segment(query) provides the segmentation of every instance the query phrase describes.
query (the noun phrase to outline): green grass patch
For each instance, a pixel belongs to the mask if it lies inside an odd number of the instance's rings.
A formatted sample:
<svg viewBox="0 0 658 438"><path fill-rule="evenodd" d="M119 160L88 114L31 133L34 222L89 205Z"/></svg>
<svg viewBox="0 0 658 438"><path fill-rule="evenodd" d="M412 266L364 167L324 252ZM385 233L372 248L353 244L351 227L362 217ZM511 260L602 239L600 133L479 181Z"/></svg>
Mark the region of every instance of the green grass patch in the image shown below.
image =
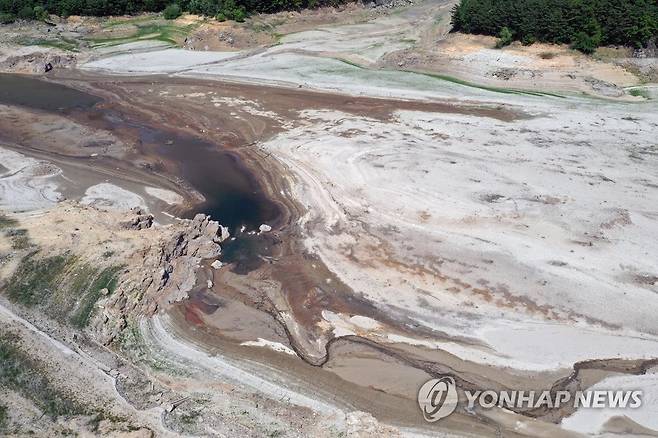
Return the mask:
<svg viewBox="0 0 658 438"><path fill-rule="evenodd" d="M150 348L141 332L137 321L131 319L128 323L127 328L122 331L118 339L118 345L120 350L128 357L136 363L140 364L156 372L160 372L172 376L191 377L192 373L188 370L164 356L159 354L155 349Z"/></svg>
<svg viewBox="0 0 658 438"><path fill-rule="evenodd" d="M0 431L2 431L7 428L9 419L9 410L7 406L0 404Z"/></svg>
<svg viewBox="0 0 658 438"><path fill-rule="evenodd" d="M24 257L16 271L9 281L6 290L9 297L12 301L28 306L33 306L40 303L46 302L50 298L61 283L66 272L71 266L74 260L73 256L67 255L60 255L42 258L37 258L38 252L34 252Z"/></svg>
<svg viewBox="0 0 658 438"><path fill-rule="evenodd" d="M363 67L357 63L347 59L343 58L335 58L338 60L346 64L356 68L363 69L365 68ZM334 71L329 71L332 72Z"/></svg>
<svg viewBox="0 0 658 438"><path fill-rule="evenodd" d="M123 268L120 266L115 266L104 269L84 291L78 292L82 297L76 310L71 318L71 322L75 327L82 328L87 326L97 302L102 297L101 290L107 289L110 295L116 288L119 271Z"/></svg>
<svg viewBox="0 0 658 438"><path fill-rule="evenodd" d="M285 37L285 34L276 32L274 32L273 35L275 41L274 45L278 45L282 44L281 40Z"/></svg>
<svg viewBox="0 0 658 438"><path fill-rule="evenodd" d="M188 425L195 424L198 420L201 415L201 411L199 410L193 410L182 413L179 418L181 422Z"/></svg>
<svg viewBox="0 0 658 438"><path fill-rule="evenodd" d="M28 38L20 39L18 43L25 46L39 46L46 47L55 48L66 51L77 52L79 48L79 42L76 40L63 37L60 37L56 39L46 39L40 38L36 39Z"/></svg>
<svg viewBox="0 0 658 438"><path fill-rule="evenodd" d="M128 432L140 429L132 426L129 419L125 417L116 415L103 411L98 411L94 414L93 414L87 423L87 425L93 433L94 432L98 437L100 423L104 421L108 421L115 427L120 424L119 430Z"/></svg>
<svg viewBox="0 0 658 438"><path fill-rule="evenodd" d="M128 36L101 38L92 38L88 39L92 47L109 47L132 42L153 40L160 41L176 46L180 40L185 40L183 39L199 25L193 24L182 26L171 23L155 23L149 20L142 23L136 24L136 30L133 34Z"/></svg>
<svg viewBox="0 0 658 438"><path fill-rule="evenodd" d="M648 90L641 88L635 88L628 90L628 92L631 96L637 97L641 97L648 100L650 99L650 96Z"/></svg>
<svg viewBox="0 0 658 438"><path fill-rule="evenodd" d="M5 233L5 237L6 236L11 240L12 249L17 250L21 250L29 248L31 245L27 231L28 230L22 229L11 229Z"/></svg>
<svg viewBox="0 0 658 438"><path fill-rule="evenodd" d="M86 414L86 410L83 406L63 392L54 387L48 380L40 365L17 347L18 337L8 333L1 333L0 338L0 385L16 391L26 398L32 400L44 414L53 419L63 416ZM5 407L4 414L6 422L7 412Z"/></svg>
<svg viewBox="0 0 658 438"><path fill-rule="evenodd" d="M544 96L560 98L564 98L564 96L548 92L537 92L524 90L512 89L488 86L477 84L447 75L404 70L410 73L414 73L419 74L441 80L451 82L456 84L498 93L534 96L540 97Z"/></svg>
<svg viewBox="0 0 658 438"><path fill-rule="evenodd" d="M110 28L119 26L132 25L137 25L145 23L154 21L159 19L159 17L152 16L146 15L141 15L125 19L112 19L107 21L103 24L103 28Z"/></svg>
<svg viewBox="0 0 658 438"><path fill-rule="evenodd" d="M263 32L274 32L275 28L276 27L271 24L262 22L253 22L253 21L247 24L248 29L249 28L253 31L258 33Z"/></svg>
<svg viewBox="0 0 658 438"><path fill-rule="evenodd" d="M16 228L19 222L15 220L2 215L0 215L0 231L4 231L4 234L11 242L12 249L17 250L21 250L29 248L31 245L27 231L26 229Z"/></svg>
<svg viewBox="0 0 658 438"><path fill-rule="evenodd" d="M535 96L546 96L560 98L565 98L565 96L548 92L539 92L515 89L511 89L481 85L450 76L440 74L423 72L419 72L411 70L384 70L391 72L402 72L430 77L436 79L453 83L460 85L484 90L492 92L507 94ZM365 67L344 58L333 58L339 61L346 64L359 69L365 69ZM329 73L334 73L338 70L320 70Z"/></svg>
<svg viewBox="0 0 658 438"><path fill-rule="evenodd" d="M0 214L0 230L2 230L8 228L12 228L16 226L17 226L18 222L15 220L4 215Z"/></svg>
<svg viewBox="0 0 658 438"><path fill-rule="evenodd" d="M96 304L102 296L102 290L107 288L110 295L116 289L119 273L123 266L113 266L101 268L82 263L75 257L69 254L46 257L39 257L39 253L34 251L22 259L16 271L9 281L6 289L9 299L13 301L29 307L37 306L44 309L45 313L59 321L66 322L77 328L83 328L87 326L92 315Z"/></svg>

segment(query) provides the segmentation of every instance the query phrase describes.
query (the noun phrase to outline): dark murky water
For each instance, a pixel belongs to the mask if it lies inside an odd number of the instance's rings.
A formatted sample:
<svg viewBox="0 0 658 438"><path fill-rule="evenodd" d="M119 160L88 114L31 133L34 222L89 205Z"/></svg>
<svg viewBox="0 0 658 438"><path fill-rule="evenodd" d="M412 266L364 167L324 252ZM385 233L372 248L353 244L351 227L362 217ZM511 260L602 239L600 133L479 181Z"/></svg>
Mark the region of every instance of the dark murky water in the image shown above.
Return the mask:
<svg viewBox="0 0 658 438"><path fill-rule="evenodd" d="M140 134L140 143L155 150L160 156L177 164L183 177L206 198L206 202L195 211L187 213L190 217L199 212L205 213L229 228L233 234L243 226L250 230L257 230L262 223L272 224L279 215L278 206L265 197L256 180L240 162L238 158L230 153L219 150L217 146L202 139L156 129L112 110L92 108L103 99L63 85L46 82L25 76L0 74L0 103L24 106L35 109L50 111L79 110L95 113L114 132L127 128L135 130Z"/></svg>
<svg viewBox="0 0 658 438"><path fill-rule="evenodd" d="M206 202L198 209L229 228L233 234L244 225L247 230L257 230L262 223L271 224L280 215L277 206L264 196L256 180L244 167L237 157L227 152L220 151L216 145L192 137L172 136L160 131L152 131L148 134L142 129L145 138L155 136L147 140L158 144L157 150L158 154L178 163L183 177L197 190L205 196Z"/></svg>
<svg viewBox="0 0 658 438"><path fill-rule="evenodd" d="M257 230L262 223L273 224L280 214L278 206L264 195L257 181L233 154L221 150L214 144L192 136L157 129L116 111L108 109L95 107L103 99L65 86L22 76L0 74L0 103L23 106L46 111L69 111L82 110L91 119L100 120L104 126L115 132L125 128L139 133L141 146L153 151L163 158L176 164L180 170L181 176L206 198L206 202L193 211L187 213L190 217L197 213L205 213L229 228L236 239L225 243L225 262L235 262L236 271L244 273L254 269L264 262L261 254L267 257L273 242L268 238L247 233L251 230ZM238 232L243 226L247 229L245 233Z"/></svg>
<svg viewBox="0 0 658 438"><path fill-rule="evenodd" d="M46 82L25 76L6 74L0 73L0 103L25 106L36 109L51 111L59 111L64 110L90 108L102 100L97 97L62 85Z"/></svg>
<svg viewBox="0 0 658 438"><path fill-rule="evenodd" d="M258 235L260 234L242 233L237 232L236 238L222 244L222 261L233 265L233 272L240 274L245 274L258 268L264 263L269 262L273 253L274 247L280 243L279 239L275 236L271 234Z"/></svg>

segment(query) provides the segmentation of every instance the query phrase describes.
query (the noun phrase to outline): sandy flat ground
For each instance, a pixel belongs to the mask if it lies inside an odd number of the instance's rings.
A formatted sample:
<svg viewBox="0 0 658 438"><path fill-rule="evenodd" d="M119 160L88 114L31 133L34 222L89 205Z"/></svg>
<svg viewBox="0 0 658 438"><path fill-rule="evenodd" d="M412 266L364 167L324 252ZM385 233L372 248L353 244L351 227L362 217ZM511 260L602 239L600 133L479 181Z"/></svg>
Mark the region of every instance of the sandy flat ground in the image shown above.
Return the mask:
<svg viewBox="0 0 658 438"><path fill-rule="evenodd" d="M630 411L627 415L631 420L651 430L658 430L658 423L656 420L656 410L654 402L658 396L658 382L655 372L651 372L643 376L621 376L608 378L595 385L592 389L603 390L607 390L607 388L617 388L631 391L642 387L644 399L651 401L640 408ZM573 430L581 433L592 434L600 433L608 421L616 416L615 409L588 410L582 409L562 421L562 425L567 429Z"/></svg>
<svg viewBox="0 0 658 438"><path fill-rule="evenodd" d="M53 206L61 198L56 181L62 170L45 161L40 161L0 147L0 163L2 167L0 174L0 205L2 209L17 212Z"/></svg>
<svg viewBox="0 0 658 438"><path fill-rule="evenodd" d="M408 112L398 113L394 123L353 117L341 113L317 112L304 114L308 124L279 136L263 146L288 165L297 196L306 202L307 242L347 284L381 304L407 310L417 322L451 333L480 337L500 353L499 364L523 367L557 367L590 357L656 356L656 328L650 315L656 286L641 280L656 277L652 256L657 243L650 237L656 233L655 188L657 178L654 158L632 159L634 152L644 156L654 147L649 134L658 120L643 112L633 121L626 107L599 113L590 105L591 115L579 110L505 123L483 118ZM492 361L492 355L482 355L479 360Z"/></svg>
<svg viewBox="0 0 658 438"><path fill-rule="evenodd" d="M144 43L138 44L132 42L130 46L136 46L137 52L125 47L114 48L113 56L92 61L87 64L93 69L103 71L121 72L127 74L141 73L139 74L154 73L158 74L174 72L194 66L212 64L239 56L239 53L227 52L197 52L171 48L162 49L155 51L139 51L144 49ZM147 50L150 45L146 45Z"/></svg>

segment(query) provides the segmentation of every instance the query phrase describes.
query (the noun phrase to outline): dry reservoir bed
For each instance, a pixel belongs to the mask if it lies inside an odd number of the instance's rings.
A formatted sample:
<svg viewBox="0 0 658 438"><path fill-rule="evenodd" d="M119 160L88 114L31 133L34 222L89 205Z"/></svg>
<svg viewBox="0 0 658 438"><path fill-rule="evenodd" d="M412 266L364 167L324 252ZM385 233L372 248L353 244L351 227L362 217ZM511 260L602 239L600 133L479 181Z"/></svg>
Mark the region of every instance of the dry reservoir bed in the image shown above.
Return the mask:
<svg viewBox="0 0 658 438"><path fill-rule="evenodd" d="M92 343L105 344L135 369L114 364L122 377L97 383L104 392L118 391L111 409L156 433L347 436L451 433L468 436L577 436L582 433L627 432L652 434L658 430L655 367L657 357L658 227L658 114L654 102L628 103L581 96L534 96L481 89L407 72L371 71L334 59L354 31L374 38L350 48L372 63L382 56L376 44L381 24L395 24L394 32L409 32L401 18L386 18L376 25L350 27L321 35L311 32L285 38L279 48L230 55L164 51L106 57L86 64L81 72L63 72L52 79L94 98L71 108L6 100L0 106L0 206L15 222L4 232L2 277L7 285L29 248L17 248L17 236L27 235L42 256L74 251L82 261L101 247L109 255L98 263L131 263L118 278L117 292L99 296L83 332L64 324L56 330L37 309L3 297L2 322L26 338L62 340L79 354L81 332ZM416 401L418 388L430 377L452 375L460 391L492 389L584 389L590 387L643 388L645 406L629 411L556 409L530 412L458 408L455 414L433 425L424 421ZM141 212L126 232L121 224L129 208L136 206L155 216L153 227ZM201 211L229 225L227 232L201 220L181 221ZM128 77L125 73L164 73L161 63L172 55L165 76ZM89 371L107 358L87 348ZM213 243L194 244L199 253L180 247L209 236ZM16 314L36 325L37 333Z"/></svg>

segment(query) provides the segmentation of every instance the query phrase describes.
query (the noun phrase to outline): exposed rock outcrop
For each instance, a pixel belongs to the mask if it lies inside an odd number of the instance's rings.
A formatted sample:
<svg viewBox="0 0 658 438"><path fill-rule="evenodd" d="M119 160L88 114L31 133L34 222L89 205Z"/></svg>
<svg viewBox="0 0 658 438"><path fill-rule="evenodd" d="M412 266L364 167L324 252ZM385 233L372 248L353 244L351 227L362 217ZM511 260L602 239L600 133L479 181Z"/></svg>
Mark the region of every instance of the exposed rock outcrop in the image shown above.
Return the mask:
<svg viewBox="0 0 658 438"><path fill-rule="evenodd" d="M131 210L131 212L134 216L130 220L126 221L122 224L125 228L130 229L140 230L150 228L153 224L154 217L152 214L148 214L139 207L136 207Z"/></svg>
<svg viewBox="0 0 658 438"><path fill-rule="evenodd" d="M129 317L134 314L154 314L162 307L186 299L197 282L196 274L202 260L216 258L221 254L221 243L229 237L228 229L203 214L198 214L191 220L183 220L179 223L168 227L161 227L166 233L158 232L152 246L143 251L143 264L133 271L126 270L116 291L105 304L102 314L97 318L96 329L102 342L108 344L114 341L121 331L126 327ZM133 209L130 215L136 215L127 221L121 225L137 232L151 232L152 216L144 214L140 209Z"/></svg>
<svg viewBox="0 0 658 438"><path fill-rule="evenodd" d="M218 257L221 253L220 243L229 237L228 229L220 225L218 222L210 220L208 216L201 214L197 214L190 222L187 228L176 233L166 247L162 251L161 258L164 262L168 262L172 259L183 255L187 255L202 258L200 259Z"/></svg>
<svg viewBox="0 0 658 438"><path fill-rule="evenodd" d="M60 53L57 51L38 51L30 53L9 56L0 60L0 71L7 72L39 74L43 74L45 65L50 65L51 69L70 68L75 67L77 60L76 55Z"/></svg>
<svg viewBox="0 0 658 438"><path fill-rule="evenodd" d="M409 6L414 4L414 0L373 0L371 1L363 1L363 3L366 7L373 8L386 8L390 9L393 8Z"/></svg>

